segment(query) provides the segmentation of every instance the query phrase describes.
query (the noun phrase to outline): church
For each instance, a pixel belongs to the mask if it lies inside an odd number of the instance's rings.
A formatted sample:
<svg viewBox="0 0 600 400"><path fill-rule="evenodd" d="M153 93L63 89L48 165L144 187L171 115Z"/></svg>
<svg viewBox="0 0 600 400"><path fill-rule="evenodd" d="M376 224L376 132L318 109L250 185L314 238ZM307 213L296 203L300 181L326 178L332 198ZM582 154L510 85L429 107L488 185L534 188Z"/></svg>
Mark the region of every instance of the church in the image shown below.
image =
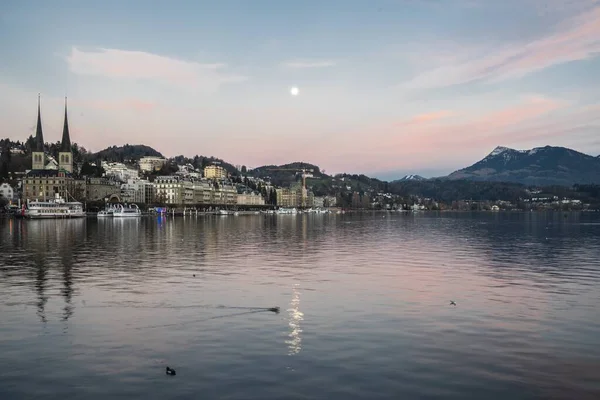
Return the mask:
<svg viewBox="0 0 600 400"><path fill-rule="evenodd" d="M58 157L58 164L53 158L46 156L44 145L44 141L42 128L40 99L38 95L38 110L35 143L32 149L32 169L28 171L23 180L23 196L24 200L48 200L54 198L56 193L67 201L83 197L85 190L85 181L81 181L74 179L73 172L73 156L69 131L67 111L67 102L65 97L65 110L63 131L61 144Z"/></svg>

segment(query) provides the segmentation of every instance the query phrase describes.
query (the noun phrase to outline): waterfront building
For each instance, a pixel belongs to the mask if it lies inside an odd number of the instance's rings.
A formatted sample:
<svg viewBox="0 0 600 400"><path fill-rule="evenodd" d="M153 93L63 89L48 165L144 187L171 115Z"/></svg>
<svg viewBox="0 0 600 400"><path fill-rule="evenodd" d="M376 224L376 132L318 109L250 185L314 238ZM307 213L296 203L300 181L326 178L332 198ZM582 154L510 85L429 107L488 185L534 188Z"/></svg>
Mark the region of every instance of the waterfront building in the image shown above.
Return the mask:
<svg viewBox="0 0 600 400"><path fill-rule="evenodd" d="M314 194L310 191L297 184L289 188L276 188L277 201L277 205L280 207L290 208L299 207L312 207L314 203Z"/></svg>
<svg viewBox="0 0 600 400"><path fill-rule="evenodd" d="M193 204L213 204L213 195L215 191L215 188L213 183L206 180L200 180L194 181L193 188Z"/></svg>
<svg viewBox="0 0 600 400"><path fill-rule="evenodd" d="M45 164L47 159L45 152L41 116L41 110L40 99L38 95L38 111L34 149L32 149L32 169L27 172L22 181L23 193L24 200L45 199L54 198L57 193L66 200L81 198L85 196L85 182L74 179L72 174L73 170L73 163L70 136L68 126L68 120L66 98L65 99L65 111L62 141L60 149L58 166L54 163Z"/></svg>
<svg viewBox="0 0 600 400"><path fill-rule="evenodd" d="M248 193L237 194L237 204L240 205L265 205L265 201L263 197L259 194L252 192Z"/></svg>
<svg viewBox="0 0 600 400"><path fill-rule="evenodd" d="M156 192L156 199L159 203L174 204L183 204L183 185L180 178L177 176L159 176L155 178L154 184Z"/></svg>
<svg viewBox="0 0 600 400"><path fill-rule="evenodd" d="M315 196L314 199L313 203L313 207L317 208L321 208L325 207L325 197L323 196Z"/></svg>
<svg viewBox="0 0 600 400"><path fill-rule="evenodd" d="M193 204L194 202L194 183L190 180L182 180L182 186L183 204Z"/></svg>
<svg viewBox="0 0 600 400"><path fill-rule="evenodd" d="M119 183L113 180L108 179L103 177L102 178L96 177L89 177L85 180L86 186L86 193L85 198L89 201L95 201L104 200L111 197L116 195L119 196L121 192Z"/></svg>
<svg viewBox="0 0 600 400"><path fill-rule="evenodd" d="M155 186L150 182L146 180L134 179L130 179L125 183L121 184L120 189L122 202L150 204L155 201Z"/></svg>
<svg viewBox="0 0 600 400"><path fill-rule="evenodd" d="M226 181L220 181L217 185L213 194L213 203L221 205L237 205L237 190L234 184Z"/></svg>
<svg viewBox="0 0 600 400"><path fill-rule="evenodd" d="M298 197L296 191L293 191L288 188L276 188L277 202L278 207L298 207Z"/></svg>

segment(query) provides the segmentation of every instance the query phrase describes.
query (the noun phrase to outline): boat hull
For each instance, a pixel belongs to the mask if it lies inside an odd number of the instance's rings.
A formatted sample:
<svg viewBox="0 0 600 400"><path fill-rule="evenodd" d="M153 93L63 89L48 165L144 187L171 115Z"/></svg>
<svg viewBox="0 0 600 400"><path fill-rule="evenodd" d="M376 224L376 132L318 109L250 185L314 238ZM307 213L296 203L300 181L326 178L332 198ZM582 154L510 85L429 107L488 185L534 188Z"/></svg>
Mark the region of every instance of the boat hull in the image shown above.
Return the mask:
<svg viewBox="0 0 600 400"><path fill-rule="evenodd" d="M84 214L41 214L34 213L30 214L25 214L23 217L27 219L61 219L82 218L87 216Z"/></svg>

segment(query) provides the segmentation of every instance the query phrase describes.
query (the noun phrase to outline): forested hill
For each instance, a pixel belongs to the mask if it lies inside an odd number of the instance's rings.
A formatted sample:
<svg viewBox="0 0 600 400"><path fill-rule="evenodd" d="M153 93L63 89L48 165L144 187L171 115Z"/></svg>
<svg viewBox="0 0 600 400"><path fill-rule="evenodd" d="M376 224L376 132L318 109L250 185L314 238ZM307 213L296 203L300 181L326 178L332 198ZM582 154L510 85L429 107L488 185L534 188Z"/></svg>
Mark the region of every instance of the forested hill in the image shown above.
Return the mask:
<svg viewBox="0 0 600 400"><path fill-rule="evenodd" d="M112 146L100 151L96 153L89 153L89 158L92 160L100 160L112 162L126 162L137 161L141 158L147 156L164 157L161 153L151 147L144 145L131 145L127 144L123 146Z"/></svg>

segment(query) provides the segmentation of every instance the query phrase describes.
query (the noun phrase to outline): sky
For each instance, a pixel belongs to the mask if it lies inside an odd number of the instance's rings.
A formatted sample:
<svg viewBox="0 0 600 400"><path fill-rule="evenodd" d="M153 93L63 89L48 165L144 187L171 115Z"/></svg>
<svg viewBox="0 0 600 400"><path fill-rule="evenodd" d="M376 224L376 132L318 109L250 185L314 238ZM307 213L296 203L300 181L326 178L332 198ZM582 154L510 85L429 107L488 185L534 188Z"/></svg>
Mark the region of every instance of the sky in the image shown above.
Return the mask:
<svg viewBox="0 0 600 400"><path fill-rule="evenodd" d="M93 152L113 145L146 144L168 156L214 156L247 167L301 161L316 164L328 173L361 173L391 180L413 172L427 177L443 175L475 163L498 146L526 149L548 145L563 146L597 156L600 150L600 0L428 0L232 1L170 1L4 0L0 12L0 136L22 141L35 132L38 96L40 92L44 137L49 143L62 139L64 96L68 97L71 140ZM290 94L293 86L299 89L297 97Z"/></svg>

